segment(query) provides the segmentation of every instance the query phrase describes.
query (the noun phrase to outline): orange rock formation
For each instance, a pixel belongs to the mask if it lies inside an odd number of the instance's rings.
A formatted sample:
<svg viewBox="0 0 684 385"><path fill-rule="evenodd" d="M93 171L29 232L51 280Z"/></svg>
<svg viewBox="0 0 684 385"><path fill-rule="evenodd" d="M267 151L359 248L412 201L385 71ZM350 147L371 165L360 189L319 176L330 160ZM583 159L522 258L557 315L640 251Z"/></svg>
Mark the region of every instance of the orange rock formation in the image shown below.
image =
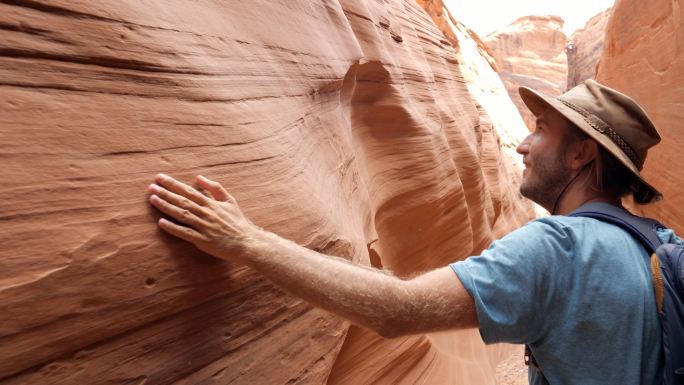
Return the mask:
<svg viewBox="0 0 684 385"><path fill-rule="evenodd" d="M467 89L455 51L421 8L411 0L370 1L358 0L315 2L304 0L241 2L126 0L106 3L81 1L26 1L0 4L0 131L2 135L0 210L0 357L0 384L314 384L329 383L456 384L491 383L491 368L501 354L501 348L483 348L476 330L384 340L281 292L249 268L220 262L156 230L157 213L146 202L146 186L160 170L186 180L199 173L223 182L257 224L314 249L383 267L405 277L479 252L494 239L529 219L532 211L518 196L516 182L519 173L508 154L519 131L505 131Z"/></svg>
<svg viewBox="0 0 684 385"><path fill-rule="evenodd" d="M475 32L469 29L464 25L456 20L451 14L449 10L444 4L442 0L416 0L431 17L444 36L455 48L459 48L460 42L464 41L464 37L468 41L475 41L480 54L490 65L495 71L499 71L497 67L492 54L489 49ZM458 30L461 30L467 36L459 36ZM471 62L459 62L463 65Z"/></svg>
<svg viewBox="0 0 684 385"><path fill-rule="evenodd" d="M443 34L447 41L457 48L459 45L459 40L454 31L455 20L449 11L444 5L443 0L416 0L419 5L430 15L433 21ZM443 40L442 43L446 43Z"/></svg>
<svg viewBox="0 0 684 385"><path fill-rule="evenodd" d="M518 108L529 129L534 129L534 118L519 97L518 90L519 86L529 86L550 95L559 95L564 92L567 79L567 59L565 51L566 37L562 30L564 22L562 18L555 16L528 16L520 18L505 28L489 35L484 38L485 44L490 48L498 67L500 75L512 99Z"/></svg>
<svg viewBox="0 0 684 385"><path fill-rule="evenodd" d="M664 193L665 199L658 204L644 207L643 212L660 219L677 229L680 234L684 234L684 196L681 192L681 187L684 182L684 169L681 154L684 147L684 130L682 126L684 119L684 17L684 0L655 0L647 2L635 0L617 0L614 9L614 14L609 23L605 46L598 70L597 79L634 97L646 110L654 121L662 136L662 142L651 151L645 165L644 174Z"/></svg>
<svg viewBox="0 0 684 385"><path fill-rule="evenodd" d="M566 89L570 89L588 79L595 79L597 66L602 54L606 31L609 19L612 14L612 7L592 17L586 24L585 27L574 32L568 39L568 44L566 45L568 72L568 76Z"/></svg>

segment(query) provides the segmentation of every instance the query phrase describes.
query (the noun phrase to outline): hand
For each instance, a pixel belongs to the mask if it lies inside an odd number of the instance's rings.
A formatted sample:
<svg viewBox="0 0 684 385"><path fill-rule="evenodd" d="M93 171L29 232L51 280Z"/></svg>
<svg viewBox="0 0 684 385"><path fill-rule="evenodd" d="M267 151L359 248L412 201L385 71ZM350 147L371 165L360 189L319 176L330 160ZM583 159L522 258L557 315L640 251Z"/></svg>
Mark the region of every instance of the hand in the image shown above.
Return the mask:
<svg viewBox="0 0 684 385"><path fill-rule="evenodd" d="M245 253L247 242L253 239L261 230L245 217L234 199L219 183L197 175L197 183L200 187L208 192L210 196L204 195L192 187L164 174L158 174L155 178L156 183L149 186L150 195L149 200L153 206L174 219L180 224L175 223L163 218L158 221L159 227L168 233L179 238L192 243L201 250L222 259L236 258Z"/></svg>

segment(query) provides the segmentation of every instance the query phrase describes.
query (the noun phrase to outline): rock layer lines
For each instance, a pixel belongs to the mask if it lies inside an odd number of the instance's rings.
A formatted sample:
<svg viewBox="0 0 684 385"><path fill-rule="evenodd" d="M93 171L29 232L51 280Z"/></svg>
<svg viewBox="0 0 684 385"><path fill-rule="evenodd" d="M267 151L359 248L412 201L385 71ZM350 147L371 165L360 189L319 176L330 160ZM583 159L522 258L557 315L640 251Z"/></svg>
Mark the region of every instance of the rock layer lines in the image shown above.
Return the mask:
<svg viewBox="0 0 684 385"><path fill-rule="evenodd" d="M597 79L635 98L646 110L661 134L662 142L649 152L643 171L647 179L664 193L665 199L657 204L638 208L642 213L659 219L676 229L680 235L684 233L684 196L680 193L684 175L681 154L684 144L682 124L684 120L684 48L684 1L678 0L670 1L658 0L647 2L631 0L617 0L613 15L609 22L604 49L598 69Z"/></svg>
<svg viewBox="0 0 684 385"><path fill-rule="evenodd" d="M360 383L470 382L456 374L471 364L457 358L463 351L495 360L482 346L476 332L418 337L382 342L338 318L286 295L249 269L214 259L156 230L157 213L146 203L146 186L157 171L188 180L198 173L223 182L257 224L311 248L367 264L374 262L405 277L481 251L492 239L529 219L530 209L519 197L510 158L499 150L497 130L468 91L456 60L456 51L418 5L410 1L264 1L220 3L209 1L123 1L108 3L77 1L13 1L0 3L0 134L1 138L0 245L0 384L313 384L335 379L362 372ZM353 357L372 345L384 365L368 367ZM485 369L476 369L478 378L488 379Z"/></svg>

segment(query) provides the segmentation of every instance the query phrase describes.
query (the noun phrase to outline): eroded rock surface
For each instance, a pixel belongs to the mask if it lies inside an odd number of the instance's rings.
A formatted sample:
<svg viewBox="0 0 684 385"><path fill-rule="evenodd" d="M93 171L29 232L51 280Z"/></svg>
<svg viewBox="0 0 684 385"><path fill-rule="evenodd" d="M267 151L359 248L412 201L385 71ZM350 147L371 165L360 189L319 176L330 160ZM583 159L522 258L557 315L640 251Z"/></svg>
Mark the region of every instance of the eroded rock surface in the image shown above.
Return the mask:
<svg viewBox="0 0 684 385"><path fill-rule="evenodd" d="M396 340L387 340L352 325L328 381L329 385L366 383L401 384L411 385L416 383L443 384L490 384L495 382L507 385L511 379L527 378L526 366L510 364L497 368L496 378L494 369L502 359L510 359L514 362L522 363L520 349L506 345L499 345L482 349L479 334L473 330L451 333L439 333ZM511 160L515 167L523 167L515 153L515 148L528 131L497 73L491 67L492 60L485 51L483 44L461 23L452 18L446 8L436 13L434 1L431 6L425 8L432 18L444 21L437 23L444 36L451 36L457 40L458 52L448 59L457 63L468 90L474 99L479 118L479 126L486 132L496 131L498 137L497 142L482 147L482 156L491 160L493 168L483 167L484 173L498 174L497 167L507 168ZM491 230L496 239L517 225L502 218ZM520 173L510 175L512 185L519 185Z"/></svg>
<svg viewBox="0 0 684 385"><path fill-rule="evenodd" d="M550 95L559 95L564 92L567 79L567 57L565 51L566 37L562 29L564 23L563 19L557 16L526 16L520 18L508 26L485 37L484 42L490 48L498 67L500 76L504 82L512 99L522 115L525 122L530 129L534 129L534 116L525 106L518 94L518 87L523 86L528 86Z"/></svg>
<svg viewBox="0 0 684 385"><path fill-rule="evenodd" d="M405 277L479 252L495 238L530 219L530 207L520 200L515 182L519 172L499 146L499 128L467 89L453 48L419 6L411 1L264 1L242 2L124 0L110 3L79 1L21 1L0 4L0 131L2 139L0 209L0 384L299 384L334 383L491 383L491 368L500 355L498 348L485 349L475 330L382 341L366 332L281 292L252 270L211 258L155 229L158 215L147 203L146 188L156 171L188 180L200 173L223 182L255 223L313 249L367 264L372 262Z"/></svg>
<svg viewBox="0 0 684 385"><path fill-rule="evenodd" d="M459 48L462 41L474 41L480 54L490 65L496 72L498 69L491 53L486 45L476 33L455 19L442 0L416 0L425 10L443 34L447 41L451 43L454 47ZM461 65L471 63L460 61ZM459 29L464 33L458 33ZM474 61L479 62L480 58Z"/></svg>
<svg viewBox="0 0 684 385"><path fill-rule="evenodd" d="M455 20L448 9L444 5L443 0L416 0L419 5L423 8L432 19L435 24L443 34L446 40L455 47L459 47L459 40L454 31Z"/></svg>
<svg viewBox="0 0 684 385"><path fill-rule="evenodd" d="M568 42L566 46L568 71L568 76L566 89L570 89L588 79L595 79L597 66L602 54L606 31L608 23L612 14L612 7L591 18L586 24L584 28L576 31L568 38Z"/></svg>
<svg viewBox="0 0 684 385"><path fill-rule="evenodd" d="M614 9L614 14L609 23L605 46L598 70L597 79L602 82L632 96L644 107L655 123L663 138L662 142L649 152L644 171L647 178L664 193L665 199L660 203L643 207L644 213L662 220L684 234L684 196L681 192L684 181L684 163L681 155L684 142L684 59L684 0L657 0L646 2L635 0L617 0Z"/></svg>

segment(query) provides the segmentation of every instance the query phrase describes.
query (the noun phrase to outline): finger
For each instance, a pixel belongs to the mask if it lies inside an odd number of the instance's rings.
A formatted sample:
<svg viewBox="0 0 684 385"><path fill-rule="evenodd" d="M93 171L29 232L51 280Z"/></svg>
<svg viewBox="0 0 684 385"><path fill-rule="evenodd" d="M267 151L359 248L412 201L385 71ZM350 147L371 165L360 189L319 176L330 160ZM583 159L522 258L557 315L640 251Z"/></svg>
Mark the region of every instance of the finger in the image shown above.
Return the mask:
<svg viewBox="0 0 684 385"><path fill-rule="evenodd" d="M192 243L203 242L207 241L204 236L199 233L194 229L176 224L163 218L161 218L158 222L159 227L166 232L172 235L181 239Z"/></svg>
<svg viewBox="0 0 684 385"><path fill-rule="evenodd" d="M173 178L167 175L163 174L158 174L155 178L156 183L173 192L189 199L202 206L206 205L208 202L207 198L192 187Z"/></svg>
<svg viewBox="0 0 684 385"><path fill-rule="evenodd" d="M152 194L156 195L162 199L173 205L182 209L185 209L190 211L202 219L206 215L201 206L187 198L174 193L160 186L155 184L151 184L148 189Z"/></svg>
<svg viewBox="0 0 684 385"><path fill-rule="evenodd" d="M177 220L178 221L191 226L197 229L201 229L207 226L207 223L199 218L189 210L178 207L168 202L153 194L149 199L150 203L164 213Z"/></svg>
<svg viewBox="0 0 684 385"><path fill-rule="evenodd" d="M215 200L220 201L234 201L234 199L223 187L220 183L210 180L202 175L197 176L197 181L199 185L209 191Z"/></svg>

